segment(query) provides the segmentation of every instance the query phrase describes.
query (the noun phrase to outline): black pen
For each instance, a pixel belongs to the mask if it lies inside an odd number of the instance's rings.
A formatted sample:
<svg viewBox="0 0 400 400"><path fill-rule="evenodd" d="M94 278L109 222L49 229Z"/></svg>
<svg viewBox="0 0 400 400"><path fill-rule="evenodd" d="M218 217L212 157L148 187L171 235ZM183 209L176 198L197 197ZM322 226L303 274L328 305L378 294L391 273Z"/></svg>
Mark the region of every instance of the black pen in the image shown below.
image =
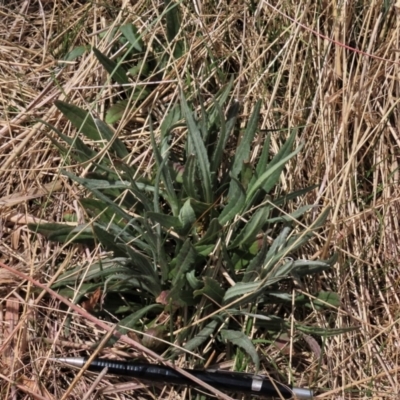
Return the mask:
<svg viewBox="0 0 400 400"><path fill-rule="evenodd" d="M217 389L269 397L275 396L279 397L279 395L286 399L294 397L298 399L312 399L314 393L309 389L292 387L276 382L272 382L269 378L258 375L225 371L195 370L185 369L185 371ZM172 368L166 366L132 362L128 362L104 359L94 359L88 367L88 371L102 371L106 366L108 369L108 373L124 376L128 376L153 382L160 382L170 384L193 386L199 386L195 383ZM86 358L58 358L53 360L73 366L79 367L83 367L87 360Z"/></svg>

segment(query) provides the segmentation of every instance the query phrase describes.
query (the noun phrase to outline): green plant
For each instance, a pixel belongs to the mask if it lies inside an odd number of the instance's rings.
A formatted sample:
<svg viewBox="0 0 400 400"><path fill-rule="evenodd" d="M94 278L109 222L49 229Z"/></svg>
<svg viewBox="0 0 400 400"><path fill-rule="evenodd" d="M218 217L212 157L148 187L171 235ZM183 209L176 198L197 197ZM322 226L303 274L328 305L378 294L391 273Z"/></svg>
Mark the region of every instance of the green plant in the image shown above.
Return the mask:
<svg viewBox="0 0 400 400"><path fill-rule="evenodd" d="M102 309L120 318L119 331L124 332L131 328L142 330L144 324L150 327L169 320L171 336L180 317L185 324L176 339L187 350L193 351L204 344L212 335L243 349L258 367L259 357L247 333L253 320L272 331L288 330L290 325L282 318L265 312L267 304L292 303L292 295L281 287L281 283L327 270L335 261L335 256L328 260L311 260L297 259L297 250L309 241L326 220L329 210L325 210L310 227L303 229L296 223L312 206L306 205L291 213L282 212L291 201L307 193L312 187L282 195L278 189L280 177L287 163L301 151L302 145L293 150L297 130L293 130L276 155L270 158L270 135L264 137L264 146L256 162L250 162L252 145L257 133L261 102L257 102L244 132L238 129L239 104L231 99L232 82L222 88L207 108L199 95L197 113L192 112L197 100L188 101L185 94L181 92L180 103L172 107L160 125L157 137L150 118L149 129L154 161L148 160L152 172L145 175L127 162L130 151L107 124L87 111L68 103L57 101L56 106L80 133L93 142L91 147L78 136L71 138L52 128L69 147L50 137L53 143L66 158L79 163L92 164L88 173L83 179L65 169L62 173L89 191L90 195L79 200L87 215L87 223L75 226L60 224L29 225L31 229L57 242L99 244L106 254L87 268L76 266L62 274L53 286L67 296L74 296L77 303L101 289L106 297ZM120 62L112 61L94 48L95 55L114 80L120 84L129 83L128 75ZM144 46L133 27L119 28L131 45L128 52L142 52ZM314 306L337 305L338 299L334 293L315 293ZM329 331L298 324L295 328L308 333L327 334ZM110 124L118 120L115 105L107 112L106 119ZM310 300L298 295L293 301L300 306L310 304ZM177 58L182 54L183 46L181 41L173 53ZM183 140L176 140L176 132L186 131ZM133 98L132 89L125 89L126 97ZM129 102L123 99L123 113ZM176 40L172 31L170 41ZM143 100L150 94L144 91Z"/></svg>

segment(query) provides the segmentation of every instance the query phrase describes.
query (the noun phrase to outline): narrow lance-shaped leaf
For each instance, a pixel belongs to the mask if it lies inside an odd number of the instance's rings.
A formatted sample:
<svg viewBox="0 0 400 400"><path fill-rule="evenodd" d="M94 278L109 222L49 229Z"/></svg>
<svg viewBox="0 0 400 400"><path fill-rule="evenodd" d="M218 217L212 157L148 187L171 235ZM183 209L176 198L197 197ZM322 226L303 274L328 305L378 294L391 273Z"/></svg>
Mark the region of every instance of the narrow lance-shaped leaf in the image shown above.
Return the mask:
<svg viewBox="0 0 400 400"><path fill-rule="evenodd" d="M143 47L144 45L139 32L137 28L133 24L129 23L120 27L120 30L125 37L136 51L141 52L143 51Z"/></svg>
<svg viewBox="0 0 400 400"><path fill-rule="evenodd" d="M72 124L74 126L87 137L92 140L99 141L103 147L109 143L111 143L111 148L121 159L129 154L124 144L120 141L106 124L100 120L92 117L90 113L74 105L57 100L55 103L56 106ZM89 154L94 152L91 149L87 150L87 146L83 144L84 143L77 138L71 143L67 138L69 144L84 152L84 154Z"/></svg>
<svg viewBox="0 0 400 400"><path fill-rule="evenodd" d="M298 130L294 129L293 130L288 140L287 140L279 151L269 164L264 169L265 171L273 167L277 164L285 157L290 154L291 150L293 146L297 131ZM267 193L276 185L279 180L281 172L282 172L285 164L281 164L280 168L276 169L269 179L264 183L263 188Z"/></svg>
<svg viewBox="0 0 400 400"><path fill-rule="evenodd" d="M273 176L274 172L278 171L281 167L281 166L285 164L292 158L297 154L299 153L303 146L304 145L300 145L297 149L271 168L266 171L262 176L258 178L256 182L252 185L248 191L246 198L246 201L249 201L260 187L263 187L271 176Z"/></svg>
<svg viewBox="0 0 400 400"><path fill-rule="evenodd" d="M259 364L260 362L258 354L251 340L243 332L225 329L221 330L221 335L224 340L228 341L241 348L250 356L255 365L257 372L259 369Z"/></svg>
<svg viewBox="0 0 400 400"><path fill-rule="evenodd" d="M225 291L221 286L219 282L214 279L210 277L205 277L204 280L204 287L200 289L194 291L193 295L196 296L194 297L203 295L213 300L213 302L217 304L221 304L222 301L225 293Z"/></svg>
<svg viewBox="0 0 400 400"><path fill-rule="evenodd" d="M99 131L91 114L84 110L74 105L58 100L54 101L56 106L72 124L76 128L81 132L88 138L92 140L98 141L103 139L100 135Z"/></svg>
<svg viewBox="0 0 400 400"><path fill-rule="evenodd" d="M165 0L166 12L166 26L168 42L173 45L174 51L174 56L176 59L181 57L184 53L184 43L183 39L175 40L177 37L181 29L181 24L179 8L179 4L171 0Z"/></svg>
<svg viewBox="0 0 400 400"><path fill-rule="evenodd" d="M237 178L242 168L243 162L249 160L250 151L250 147L256 133L258 124L261 106L261 99L256 104L248 124L238 147L236 150L235 156L231 171L231 175L236 178Z"/></svg>
<svg viewBox="0 0 400 400"><path fill-rule="evenodd" d="M182 93L181 98L181 104L184 115L188 125L189 133L193 143L197 163L199 168L204 197L205 202L211 204L213 198L211 186L210 166L205 145L202 138L200 131L195 122L191 112L185 99Z"/></svg>
<svg viewBox="0 0 400 400"><path fill-rule="evenodd" d="M183 232L184 230L183 234L185 234L189 233L192 227L196 220L196 216L194 211L191 205L190 199L187 199L185 203L183 205L180 211L179 216L179 220L181 221Z"/></svg>
<svg viewBox="0 0 400 400"><path fill-rule="evenodd" d="M211 109L208 114L208 120L209 128L213 127L213 126L221 123L225 124L225 119L222 110L225 103L231 93L231 91L234 81L232 77L230 82L221 89L216 95L212 105ZM238 103L236 100L234 103Z"/></svg>
<svg viewBox="0 0 400 400"><path fill-rule="evenodd" d="M227 248L233 248L244 245L253 243L257 235L259 234L262 227L268 219L270 208L269 206L265 206L258 209L242 229L230 246Z"/></svg>
<svg viewBox="0 0 400 400"><path fill-rule="evenodd" d="M200 346L205 342L210 339L210 337L213 333L218 325L218 321L214 320L207 324L196 336L191 339L183 346L186 350L190 351L194 350Z"/></svg>
<svg viewBox="0 0 400 400"><path fill-rule="evenodd" d="M114 150L118 157L122 158L126 157L130 154L129 153L122 141L116 137L116 135L111 129L109 126L99 119L96 118L94 121L101 135L107 142L111 143L111 149Z"/></svg>
<svg viewBox="0 0 400 400"><path fill-rule="evenodd" d="M114 61L109 58L98 50L97 48L93 47L93 51L96 57L110 75L117 83L122 84L128 84L129 82L126 72L123 67L119 65Z"/></svg>
<svg viewBox="0 0 400 400"><path fill-rule="evenodd" d="M245 204L245 200L246 196L245 191L243 187L239 181L235 178L231 177L231 187L232 189L228 204L223 209L219 217L219 221L221 225L223 225L228 222L234 219L234 217L242 211Z"/></svg>
<svg viewBox="0 0 400 400"><path fill-rule="evenodd" d="M234 101L232 105L229 109L227 113L227 122L221 123L220 132L218 138L217 144L211 159L211 171L215 174L221 164L222 159L224 150L225 150L227 141L235 125L239 112L240 107L238 101ZM217 111L218 111L222 122L223 118L222 111L217 103L215 105Z"/></svg>
<svg viewBox="0 0 400 400"><path fill-rule="evenodd" d="M188 158L186 162L184 171L182 177L183 183L183 187L187 195L191 198L197 200L198 196L196 190L196 158L192 153Z"/></svg>
<svg viewBox="0 0 400 400"><path fill-rule="evenodd" d="M157 188L154 193L154 209L158 212L158 190L160 181L160 177L162 176L169 202L174 216L179 216L179 202L174 188L173 183L167 163L168 159L167 155L162 156L156 143L152 126L152 124L150 121L150 136L154 154L158 168L155 185L155 188Z"/></svg>
<svg viewBox="0 0 400 400"><path fill-rule="evenodd" d="M136 328L136 324L149 312L157 312L161 313L163 309L162 305L157 304L153 304L142 308L119 321L118 325L117 330L120 334L125 334L131 330L132 328ZM118 338L113 335L107 343L108 347L112 345L118 341Z"/></svg>

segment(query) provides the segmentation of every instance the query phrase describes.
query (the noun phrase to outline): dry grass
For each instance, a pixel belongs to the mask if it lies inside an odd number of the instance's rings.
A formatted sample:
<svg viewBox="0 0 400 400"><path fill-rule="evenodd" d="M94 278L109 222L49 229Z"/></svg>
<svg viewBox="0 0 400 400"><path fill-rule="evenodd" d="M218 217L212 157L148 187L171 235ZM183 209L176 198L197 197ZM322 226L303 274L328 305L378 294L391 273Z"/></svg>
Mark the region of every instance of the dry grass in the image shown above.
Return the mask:
<svg viewBox="0 0 400 400"><path fill-rule="evenodd" d="M292 190L319 184L311 200L320 207L333 206L329 224L316 242L306 250L309 258L324 255L335 249L340 255L332 274L307 284L306 290L311 292L318 287L339 292L342 306L331 313L311 313L306 322L321 327L358 327L356 331L323 340L324 357L320 359L305 345L300 352L301 364L295 367L271 346L260 349L270 357L276 357L284 376L294 375L297 385L311 385L318 389L318 398L338 399L394 399L399 397L399 254L399 121L398 100L400 96L399 23L400 4L396 9L394 1L344 2L313 1L255 2L252 7L240 1L221 1L219 5L194 0L182 3L184 28L196 33L187 36L190 52L175 64L141 110L125 117L116 129L132 150L132 163L141 164L147 155L148 133L144 128L144 120L149 112L159 119L178 96L178 91L190 66L192 83L205 92L221 84L219 75L207 75L206 61L212 53L224 73L235 72L235 94L242 104L244 116L248 115L257 99L263 98L262 129L273 129L301 126L299 141L306 141L305 150L282 178L282 188ZM80 190L58 174L63 162L43 132L48 130L38 119L43 120L70 134L72 130L53 105L54 100L63 99L101 114L113 92L108 86L105 73L90 51L61 69L61 59L76 46L94 45L106 54L110 44L95 33L129 21L137 25L149 44L165 31L159 20L161 1L139 1L81 2L77 0L24 0L0 6L0 53L0 261L42 283L49 282L72 262L89 262L96 256L83 247L62 247L32 236L25 223L35 220L59 221L68 213L82 213L77 202ZM72 319L68 338L62 326L70 310L31 284L0 267L0 398L5 399L62 399L74 375L61 373L47 358L55 354L71 354L101 340L105 332L81 315ZM150 388L134 392L140 385L127 386L114 377L97 382L87 375L77 382L70 398L83 399L92 384L95 389L106 388L96 398L113 399L157 398ZM166 386L158 398L190 398L186 388L178 393ZM122 356L132 351L123 343L102 354ZM273 144L277 148L278 134L273 133ZM75 166L75 171L80 174L86 166Z"/></svg>

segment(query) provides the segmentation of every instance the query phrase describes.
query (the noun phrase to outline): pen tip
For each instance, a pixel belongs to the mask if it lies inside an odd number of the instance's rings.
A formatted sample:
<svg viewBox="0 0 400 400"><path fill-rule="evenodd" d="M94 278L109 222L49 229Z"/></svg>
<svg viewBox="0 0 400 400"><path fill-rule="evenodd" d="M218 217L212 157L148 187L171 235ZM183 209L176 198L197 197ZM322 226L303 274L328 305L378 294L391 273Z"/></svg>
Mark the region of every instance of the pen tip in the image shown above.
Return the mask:
<svg viewBox="0 0 400 400"><path fill-rule="evenodd" d="M72 366L81 367L85 364L85 360L83 358L69 357L64 357L60 358L54 358L50 360L54 361L70 365Z"/></svg>

